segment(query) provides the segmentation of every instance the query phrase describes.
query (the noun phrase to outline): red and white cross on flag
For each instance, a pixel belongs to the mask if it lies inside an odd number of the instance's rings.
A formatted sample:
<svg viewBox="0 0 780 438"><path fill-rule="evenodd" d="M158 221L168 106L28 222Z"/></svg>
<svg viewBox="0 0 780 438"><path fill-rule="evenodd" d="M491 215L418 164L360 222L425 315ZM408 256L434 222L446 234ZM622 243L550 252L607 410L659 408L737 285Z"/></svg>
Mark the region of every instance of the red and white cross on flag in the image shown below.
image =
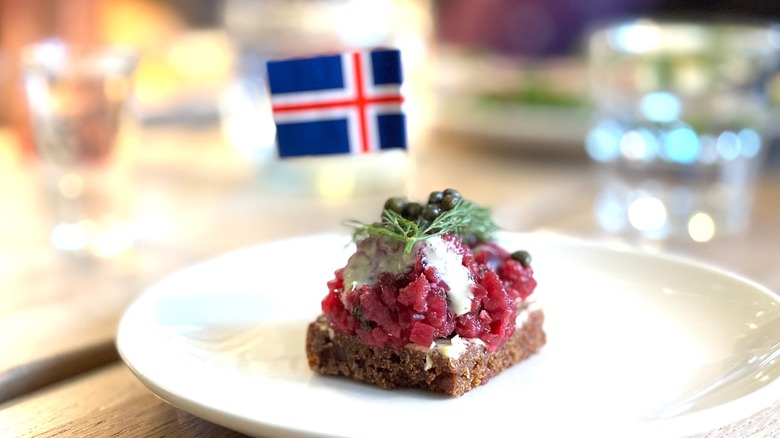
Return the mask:
<svg viewBox="0 0 780 438"><path fill-rule="evenodd" d="M339 54L268 62L268 79L274 118L276 124L279 155L283 157L332 154L361 153L397 148L406 149L405 117L402 111L403 97L401 93L402 74L399 51L383 49L364 52L360 51Z"/></svg>

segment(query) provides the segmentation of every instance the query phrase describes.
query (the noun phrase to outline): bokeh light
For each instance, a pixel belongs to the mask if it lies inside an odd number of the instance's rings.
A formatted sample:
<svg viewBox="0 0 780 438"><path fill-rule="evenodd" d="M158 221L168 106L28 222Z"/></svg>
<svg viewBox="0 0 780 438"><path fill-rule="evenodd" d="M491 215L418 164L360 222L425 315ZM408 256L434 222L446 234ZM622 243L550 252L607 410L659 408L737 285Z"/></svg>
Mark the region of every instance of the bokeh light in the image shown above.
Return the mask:
<svg viewBox="0 0 780 438"><path fill-rule="evenodd" d="M703 243L712 240L716 231L716 227L715 220L707 212L698 211L692 215L688 222L688 233L693 241Z"/></svg>
<svg viewBox="0 0 780 438"><path fill-rule="evenodd" d="M759 155L761 148L761 137L754 129L746 128L741 130L737 135L742 146L742 154L747 158L753 158Z"/></svg>
<svg viewBox="0 0 780 438"><path fill-rule="evenodd" d="M683 125L666 133L663 140L662 147L663 155L668 161L685 164L691 164L695 162L700 154L701 146L699 138L694 130L687 125Z"/></svg>
<svg viewBox="0 0 780 438"><path fill-rule="evenodd" d="M647 161L653 159L657 153L658 149L658 143L654 135L646 129L636 129L625 132L620 140L620 150L624 158L630 161Z"/></svg>
<svg viewBox="0 0 780 438"><path fill-rule="evenodd" d="M681 111L681 103L679 97L672 93L668 92L653 92L642 97L640 101L640 108L642 113L648 120L661 123L668 122L672 122L679 119Z"/></svg>
<svg viewBox="0 0 780 438"><path fill-rule="evenodd" d="M725 131L718 136L716 146L719 156L726 160L734 160L741 154L741 146L738 135L730 131Z"/></svg>
<svg viewBox="0 0 780 438"><path fill-rule="evenodd" d="M627 211L628 219L632 226L639 231L651 234L663 232L668 216L666 207L661 200L653 196L646 195L638 197L629 203Z"/></svg>
<svg viewBox="0 0 780 438"><path fill-rule="evenodd" d="M614 160L619 156L620 150L620 142L623 132L623 128L616 122L612 120L604 120L594 127L587 135L585 142L586 151L591 158L599 162L606 162Z"/></svg>

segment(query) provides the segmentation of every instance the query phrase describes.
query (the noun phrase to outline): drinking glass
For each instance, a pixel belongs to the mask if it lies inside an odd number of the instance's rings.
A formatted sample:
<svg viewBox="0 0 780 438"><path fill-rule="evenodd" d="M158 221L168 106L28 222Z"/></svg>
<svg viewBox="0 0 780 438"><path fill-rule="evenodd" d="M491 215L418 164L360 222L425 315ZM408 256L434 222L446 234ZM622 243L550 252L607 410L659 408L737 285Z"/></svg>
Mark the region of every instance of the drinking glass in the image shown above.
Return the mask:
<svg viewBox="0 0 780 438"><path fill-rule="evenodd" d="M130 48L105 46L73 46L52 38L25 48L22 53L22 62L24 85L32 120L33 136L37 153L40 160L46 199L52 219L50 239L54 248L67 253L100 256L112 256L133 245L134 235L128 221L128 192L126 160L118 154L117 145L125 107L132 88L132 76L138 61L138 54Z"/></svg>
<svg viewBox="0 0 780 438"><path fill-rule="evenodd" d="M679 238L701 242L742 232L749 224L753 196L752 187L766 149L765 129L771 116L766 87L777 70L780 40L776 28L757 24L656 21L645 19L615 24L596 30L589 39L589 61L595 119L585 141L588 154L600 167L603 184L594 208L596 219L605 230L653 240Z"/></svg>

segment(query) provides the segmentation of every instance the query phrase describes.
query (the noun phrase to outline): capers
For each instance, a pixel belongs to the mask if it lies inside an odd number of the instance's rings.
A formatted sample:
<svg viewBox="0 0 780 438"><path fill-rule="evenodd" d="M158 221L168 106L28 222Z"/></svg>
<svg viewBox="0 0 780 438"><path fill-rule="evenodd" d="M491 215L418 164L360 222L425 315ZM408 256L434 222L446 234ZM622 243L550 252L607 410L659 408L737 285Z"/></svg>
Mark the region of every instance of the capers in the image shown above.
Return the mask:
<svg viewBox="0 0 780 438"><path fill-rule="evenodd" d="M404 197L394 197L387 199L384 205L384 209L393 211L408 220L415 221L422 220L426 222L433 222L444 212L451 210L463 199L461 194L456 189L448 188L442 191L432 191L429 195L427 203L424 205L417 202L408 202Z"/></svg>
<svg viewBox="0 0 780 438"><path fill-rule="evenodd" d="M434 221L441 213L441 207L437 204L427 204L423 209L421 215L423 219L430 222Z"/></svg>
<svg viewBox="0 0 780 438"><path fill-rule="evenodd" d="M531 263L531 257L530 253L524 250L518 250L511 254L511 258L521 263L524 268L528 267Z"/></svg>
<svg viewBox="0 0 780 438"><path fill-rule="evenodd" d="M428 203L429 205L434 204L440 204L444 195L443 192L439 191L432 191L429 196Z"/></svg>
<svg viewBox="0 0 780 438"><path fill-rule="evenodd" d="M422 213L423 207L420 203L414 202L410 202L405 205L403 211L402 216L407 219L412 221L417 220L421 213Z"/></svg>
<svg viewBox="0 0 780 438"><path fill-rule="evenodd" d="M394 197L387 200L384 205L384 209L391 210L400 215L403 214L404 209L406 205L406 200L402 197Z"/></svg>
<svg viewBox="0 0 780 438"><path fill-rule="evenodd" d="M425 210L423 212L423 218L429 221L435 220L442 212L452 210L462 198L462 195L455 189L448 188L443 191L434 191L429 194L428 203Z"/></svg>
<svg viewBox="0 0 780 438"><path fill-rule="evenodd" d="M443 210L446 211L452 210L461 200L462 198L458 192L453 193L445 194L442 199L441 204Z"/></svg>

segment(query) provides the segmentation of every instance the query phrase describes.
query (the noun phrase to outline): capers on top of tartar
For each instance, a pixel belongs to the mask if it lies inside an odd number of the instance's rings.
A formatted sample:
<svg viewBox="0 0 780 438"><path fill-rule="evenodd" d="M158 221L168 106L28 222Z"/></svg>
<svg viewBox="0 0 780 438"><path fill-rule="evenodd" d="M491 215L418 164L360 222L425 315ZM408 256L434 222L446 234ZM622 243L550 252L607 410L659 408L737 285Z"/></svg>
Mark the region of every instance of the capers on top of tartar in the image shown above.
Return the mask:
<svg viewBox="0 0 780 438"><path fill-rule="evenodd" d="M524 268L530 266L532 258L529 252L524 250L518 250L511 254L512 259L518 261Z"/></svg>
<svg viewBox="0 0 780 438"><path fill-rule="evenodd" d="M402 197L391 197L385 201L380 221L369 224L355 222L356 230L354 234L356 238L370 234L379 234L385 237L401 240L405 243L404 251L410 252L415 242L442 234L453 234L459 236L465 244L471 247L481 242L489 242L498 227L493 221L489 210L463 197L458 190L447 188L448 189L430 192L426 203L409 201Z"/></svg>
<svg viewBox="0 0 780 438"><path fill-rule="evenodd" d="M442 191L434 191L429 194L428 201L425 205L417 202L410 202L402 197L392 197L387 200L384 205L384 209L393 211L408 220L415 221L421 218L427 222L431 222L438 218L443 212L451 210L463 199L462 195L456 189L448 188Z"/></svg>

